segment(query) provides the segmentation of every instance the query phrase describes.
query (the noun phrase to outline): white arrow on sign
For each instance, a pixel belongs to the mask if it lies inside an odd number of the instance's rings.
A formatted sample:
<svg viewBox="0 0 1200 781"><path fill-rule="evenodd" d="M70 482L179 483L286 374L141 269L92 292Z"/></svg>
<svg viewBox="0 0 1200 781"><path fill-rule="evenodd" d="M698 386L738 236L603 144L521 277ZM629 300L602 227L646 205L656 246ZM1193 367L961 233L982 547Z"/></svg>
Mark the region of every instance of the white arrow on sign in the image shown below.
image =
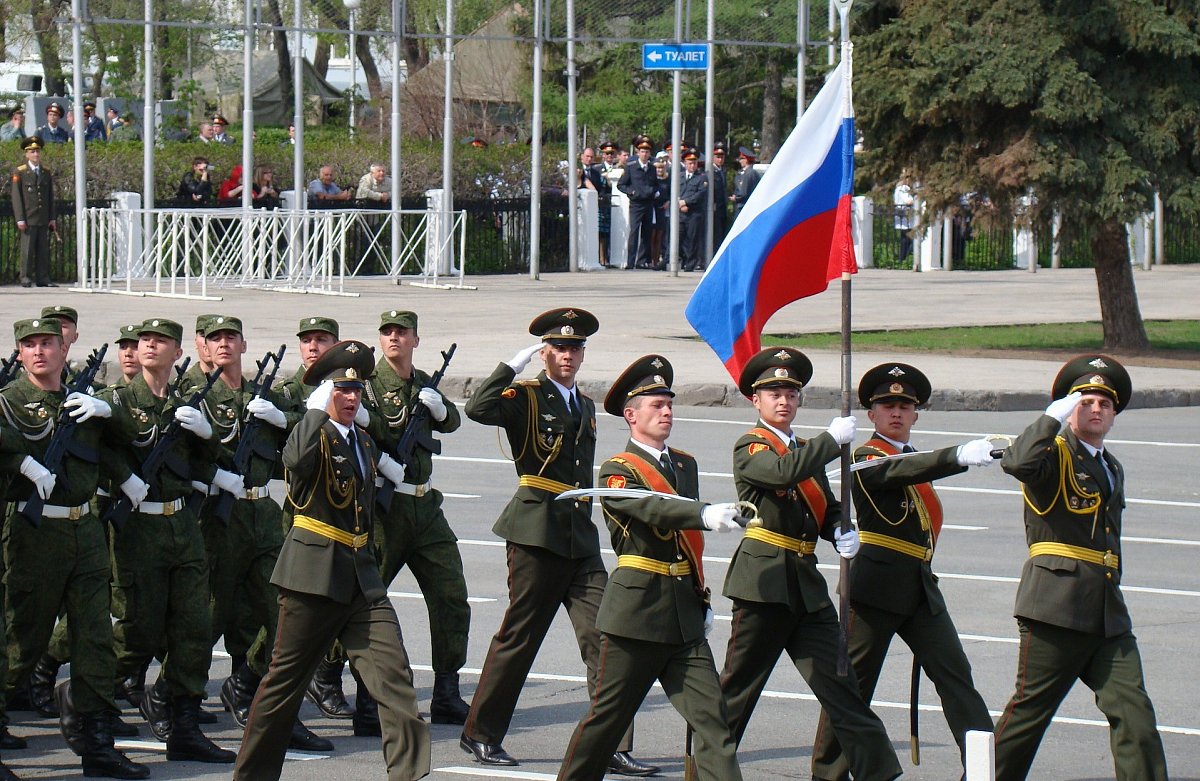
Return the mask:
<svg viewBox="0 0 1200 781"><path fill-rule="evenodd" d="M663 58L663 54L657 50L655 50L650 52L647 56L648 59L653 62L657 62Z"/></svg>

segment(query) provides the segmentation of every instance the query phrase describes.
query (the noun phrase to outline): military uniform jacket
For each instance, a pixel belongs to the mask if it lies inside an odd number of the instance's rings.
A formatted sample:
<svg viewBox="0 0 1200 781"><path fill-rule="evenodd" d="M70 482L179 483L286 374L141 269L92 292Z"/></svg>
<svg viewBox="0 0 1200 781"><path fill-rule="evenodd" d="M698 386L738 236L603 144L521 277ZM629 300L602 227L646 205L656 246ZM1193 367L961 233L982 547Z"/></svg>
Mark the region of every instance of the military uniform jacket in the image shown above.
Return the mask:
<svg viewBox="0 0 1200 781"><path fill-rule="evenodd" d="M1006 452L1002 462L1003 470L1021 481L1025 501L1024 516L1027 543L1061 543L1119 557L1122 514L1125 505L1124 470L1108 450L1103 451L1115 480L1111 489L1101 464L1084 448L1069 427L1063 427L1053 418L1043 415L1026 429ZM1130 631L1133 625L1120 589L1122 569L1056 555L1037 555L1025 561L1016 597L1015 616L1105 637L1114 637Z"/></svg>
<svg viewBox="0 0 1200 781"><path fill-rule="evenodd" d="M823 467L841 449L827 432L809 441L797 440L798 448L784 456L779 456L766 440L750 431L735 443L733 475L739 499L752 502L757 508L765 529L794 539L814 543L820 538L832 540L834 530L841 518L841 505L832 494ZM763 541L744 538L735 553L726 577L723 593L732 599L785 605L796 611L815 612L831 604L825 580L817 569L817 558L813 554L802 556ZM827 506L825 522L819 526L809 506L797 488L797 483L813 477L824 496Z"/></svg>
<svg viewBox="0 0 1200 781"><path fill-rule="evenodd" d="M368 534L367 544L355 548L299 526L292 526L283 543L271 580L274 585L288 590L319 595L343 604L349 604L360 590L368 601L383 599L386 593L372 549L374 482L379 454L365 429L355 427L365 473L359 480L352 451L325 411L310 409L292 431L283 449L283 461L287 477L289 501L295 506L297 517L306 516L351 535Z"/></svg>
<svg viewBox="0 0 1200 781"><path fill-rule="evenodd" d="M37 135L41 138L44 143L69 143L73 138L73 134L60 124L54 128L47 124L38 128Z"/></svg>
<svg viewBox="0 0 1200 781"><path fill-rule="evenodd" d="M40 165L36 174L27 164L18 167L12 175L10 184L13 213L17 222L24 222L31 227L47 227L49 222L56 219L56 206L51 175L44 165Z"/></svg>
<svg viewBox="0 0 1200 781"><path fill-rule="evenodd" d="M662 575L619 565L611 574L596 619L597 628L604 633L647 641L672 644L686 644L703 639L706 604L698 592L692 575ZM613 548L618 555L636 555L667 564L686 561L675 531L685 529L704 529L701 514L704 504L655 497L639 498L607 498L603 500L603 514L609 529ZM676 479L676 493L692 498L698 498L698 470L695 458L683 451L669 450L676 477L667 474L646 451L630 440L626 450L641 457L667 480ZM601 466L600 485L612 487L647 488L635 469L617 459L610 459Z"/></svg>
<svg viewBox="0 0 1200 781"><path fill-rule="evenodd" d="M297 411L296 420L302 417L306 410L305 403L316 387L303 383L303 377L306 372L306 367L302 366L297 369L295 374L277 383L274 389L276 393L283 401L285 405L285 411Z"/></svg>
<svg viewBox="0 0 1200 781"><path fill-rule="evenodd" d="M213 430L212 441L219 445L218 454L213 462L201 466L195 478L210 484L217 467L236 472L233 459L245 421L251 417L244 409L252 397L252 384L243 377L240 389L234 390L222 379L218 380L200 405L211 423ZM272 478L287 432L271 424L265 424L258 427L259 432L246 481L248 487L265 486ZM267 391L264 397L284 411L288 406L272 391ZM183 391L187 397L201 388L203 384Z"/></svg>
<svg viewBox="0 0 1200 781"><path fill-rule="evenodd" d="M654 199L658 185L656 170L649 162L643 170L639 161L631 160L625 167L622 175L618 182L617 187L620 191L628 195L631 200L649 203Z"/></svg>
<svg viewBox="0 0 1200 781"><path fill-rule="evenodd" d="M45 453L55 433L55 421L60 408L66 399L66 389L55 392L43 391L32 384L26 375L22 375L0 391L0 426L9 427L23 439L23 452L14 452L0 457L0 470L13 475L6 498L14 503L28 500L34 490L31 482L18 472L25 454L44 464ZM86 504L92 499L101 480L111 481L118 485L126 480L131 472L124 459L110 457L109 449L116 443L122 442L122 432L111 418L95 417L76 426L72 444L56 473L57 482L46 504L71 507ZM5 435L4 439L13 443L12 435Z"/></svg>
<svg viewBox="0 0 1200 781"><path fill-rule="evenodd" d="M697 170L689 179L687 173L680 174L680 185L679 196L687 205L689 211L681 213L681 217L687 220L698 219L703 219L707 202L707 194L708 190L707 177Z"/></svg>
<svg viewBox="0 0 1200 781"><path fill-rule="evenodd" d="M419 391L429 383L430 375L414 368L412 377L402 379L385 359L379 359L374 376L367 385L366 395L371 416L369 431L382 451L394 457L397 444L408 426L410 411L419 403ZM417 446L411 463L405 465L405 482L421 485L430 480L433 468L432 452ZM461 427L461 417L456 405L439 392L447 411L447 417L440 422L433 419L432 415L425 415L422 425L437 433L450 433Z"/></svg>
<svg viewBox="0 0 1200 781"><path fill-rule="evenodd" d="M923 519L911 486L967 471L957 463L957 447L950 447L890 462L854 473L852 489L859 531L882 535L932 551L936 542L936 533L927 519ZM851 601L902 615L912 615L924 600L934 616L946 610L945 602L931 568L931 563L886 547L864 543L850 565L849 594ZM876 438L855 449L855 462L886 455L878 446L884 443Z"/></svg>
<svg viewBox="0 0 1200 781"><path fill-rule="evenodd" d="M476 391L465 407L467 416L477 422L505 429L518 477L546 479L573 488L592 488L596 438L595 403L576 388L582 411L582 423L577 431L566 402L543 371L534 379L514 382L515 372L502 362ZM558 490L520 485L493 527L494 533L510 542L540 547L567 558L587 558L599 554L598 532L592 520L590 502L555 501Z"/></svg>
<svg viewBox="0 0 1200 781"><path fill-rule="evenodd" d="M733 195L735 205L735 209L739 209L745 204L763 175L752 166L741 170L735 175Z"/></svg>

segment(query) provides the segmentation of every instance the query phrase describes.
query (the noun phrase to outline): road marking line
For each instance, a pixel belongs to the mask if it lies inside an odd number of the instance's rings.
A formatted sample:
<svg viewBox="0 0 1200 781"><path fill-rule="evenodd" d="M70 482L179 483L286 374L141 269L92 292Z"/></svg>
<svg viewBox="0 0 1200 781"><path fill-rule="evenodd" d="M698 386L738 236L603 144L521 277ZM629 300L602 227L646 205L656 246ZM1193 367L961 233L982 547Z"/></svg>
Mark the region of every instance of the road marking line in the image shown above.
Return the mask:
<svg viewBox="0 0 1200 781"><path fill-rule="evenodd" d="M503 770L494 768L453 767L436 768L431 772L480 777L511 779L525 779L539 781L554 781L557 777L553 774L538 773L527 771Z"/></svg>
<svg viewBox="0 0 1200 781"><path fill-rule="evenodd" d="M388 597L406 599L415 599L424 600L424 595L418 592L387 591ZM473 597L468 597L467 602L484 603L495 602L499 600L493 598Z"/></svg>

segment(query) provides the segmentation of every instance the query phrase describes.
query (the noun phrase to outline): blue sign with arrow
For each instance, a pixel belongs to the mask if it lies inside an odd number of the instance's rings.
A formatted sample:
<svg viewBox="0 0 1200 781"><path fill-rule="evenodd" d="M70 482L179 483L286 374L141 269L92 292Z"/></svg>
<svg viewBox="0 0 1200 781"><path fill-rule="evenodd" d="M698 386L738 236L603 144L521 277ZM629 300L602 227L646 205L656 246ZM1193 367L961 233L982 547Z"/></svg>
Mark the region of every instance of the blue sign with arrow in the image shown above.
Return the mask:
<svg viewBox="0 0 1200 781"><path fill-rule="evenodd" d="M706 70L709 62L709 48L707 44L673 44L643 43L642 48L642 67L646 70Z"/></svg>

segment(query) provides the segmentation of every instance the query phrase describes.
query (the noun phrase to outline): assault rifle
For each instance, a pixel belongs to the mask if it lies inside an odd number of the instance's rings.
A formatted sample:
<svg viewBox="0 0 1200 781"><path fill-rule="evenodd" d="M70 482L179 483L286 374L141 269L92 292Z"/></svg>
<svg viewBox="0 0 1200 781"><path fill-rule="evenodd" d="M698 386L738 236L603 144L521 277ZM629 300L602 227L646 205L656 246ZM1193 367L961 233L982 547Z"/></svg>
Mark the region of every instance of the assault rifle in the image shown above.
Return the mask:
<svg viewBox="0 0 1200 781"><path fill-rule="evenodd" d="M248 474L252 456L256 453L264 458L273 459L277 457L277 450L264 441L259 433L265 422L246 411L242 418L238 444L233 457L233 471L243 476L243 486L248 479ZM282 344L278 352L269 352L261 361L257 362L258 370L251 388L251 397L247 402L265 395L272 386L287 346ZM217 497L213 511L215 517L227 524L233 508L235 495L223 490Z"/></svg>
<svg viewBox="0 0 1200 781"><path fill-rule="evenodd" d="M0 389L6 386L16 377L19 366L19 348L13 350L11 354L7 360L0 361Z"/></svg>
<svg viewBox="0 0 1200 781"><path fill-rule="evenodd" d="M177 395L181 390L185 379L185 375L190 365L191 356L185 358L181 364L175 366L174 370L176 374L175 378L169 385L167 391L167 398L171 398Z"/></svg>
<svg viewBox="0 0 1200 781"><path fill-rule="evenodd" d="M153 484L166 461L170 450L181 435L184 429L172 412L170 421L160 430L158 441L142 463L142 479L149 484ZM122 494L118 500L110 505L100 520L112 524L115 531L121 531L133 508L132 503L126 495ZM223 371L223 367L217 367L208 377L207 383L193 394L184 406L197 407L211 390ZM177 384L182 378L182 373L176 379Z"/></svg>
<svg viewBox="0 0 1200 781"><path fill-rule="evenodd" d="M89 452L73 440L78 421L70 416L71 411L64 404L59 409L54 424L54 432L42 459L43 466L52 473L58 474L66 454L72 453L89 460L98 460L98 455L93 451ZM104 361L104 357L108 348L108 343L93 351L87 360L84 367L67 386L66 391L67 395L78 392L86 394ZM35 487L21 512L34 527L40 526L45 503Z"/></svg>
<svg viewBox="0 0 1200 781"><path fill-rule="evenodd" d="M429 409L418 400L409 411L406 428L398 441L394 452L391 456L406 467L406 474L413 459L417 445L434 454L441 454L441 443L433 437L428 426L425 422L429 415ZM437 389L457 348L457 344L453 342L448 351L441 351L444 363L431 377L429 382L425 387ZM393 483L385 479L382 486L376 489L376 501L382 511L387 512L390 506L394 489Z"/></svg>

